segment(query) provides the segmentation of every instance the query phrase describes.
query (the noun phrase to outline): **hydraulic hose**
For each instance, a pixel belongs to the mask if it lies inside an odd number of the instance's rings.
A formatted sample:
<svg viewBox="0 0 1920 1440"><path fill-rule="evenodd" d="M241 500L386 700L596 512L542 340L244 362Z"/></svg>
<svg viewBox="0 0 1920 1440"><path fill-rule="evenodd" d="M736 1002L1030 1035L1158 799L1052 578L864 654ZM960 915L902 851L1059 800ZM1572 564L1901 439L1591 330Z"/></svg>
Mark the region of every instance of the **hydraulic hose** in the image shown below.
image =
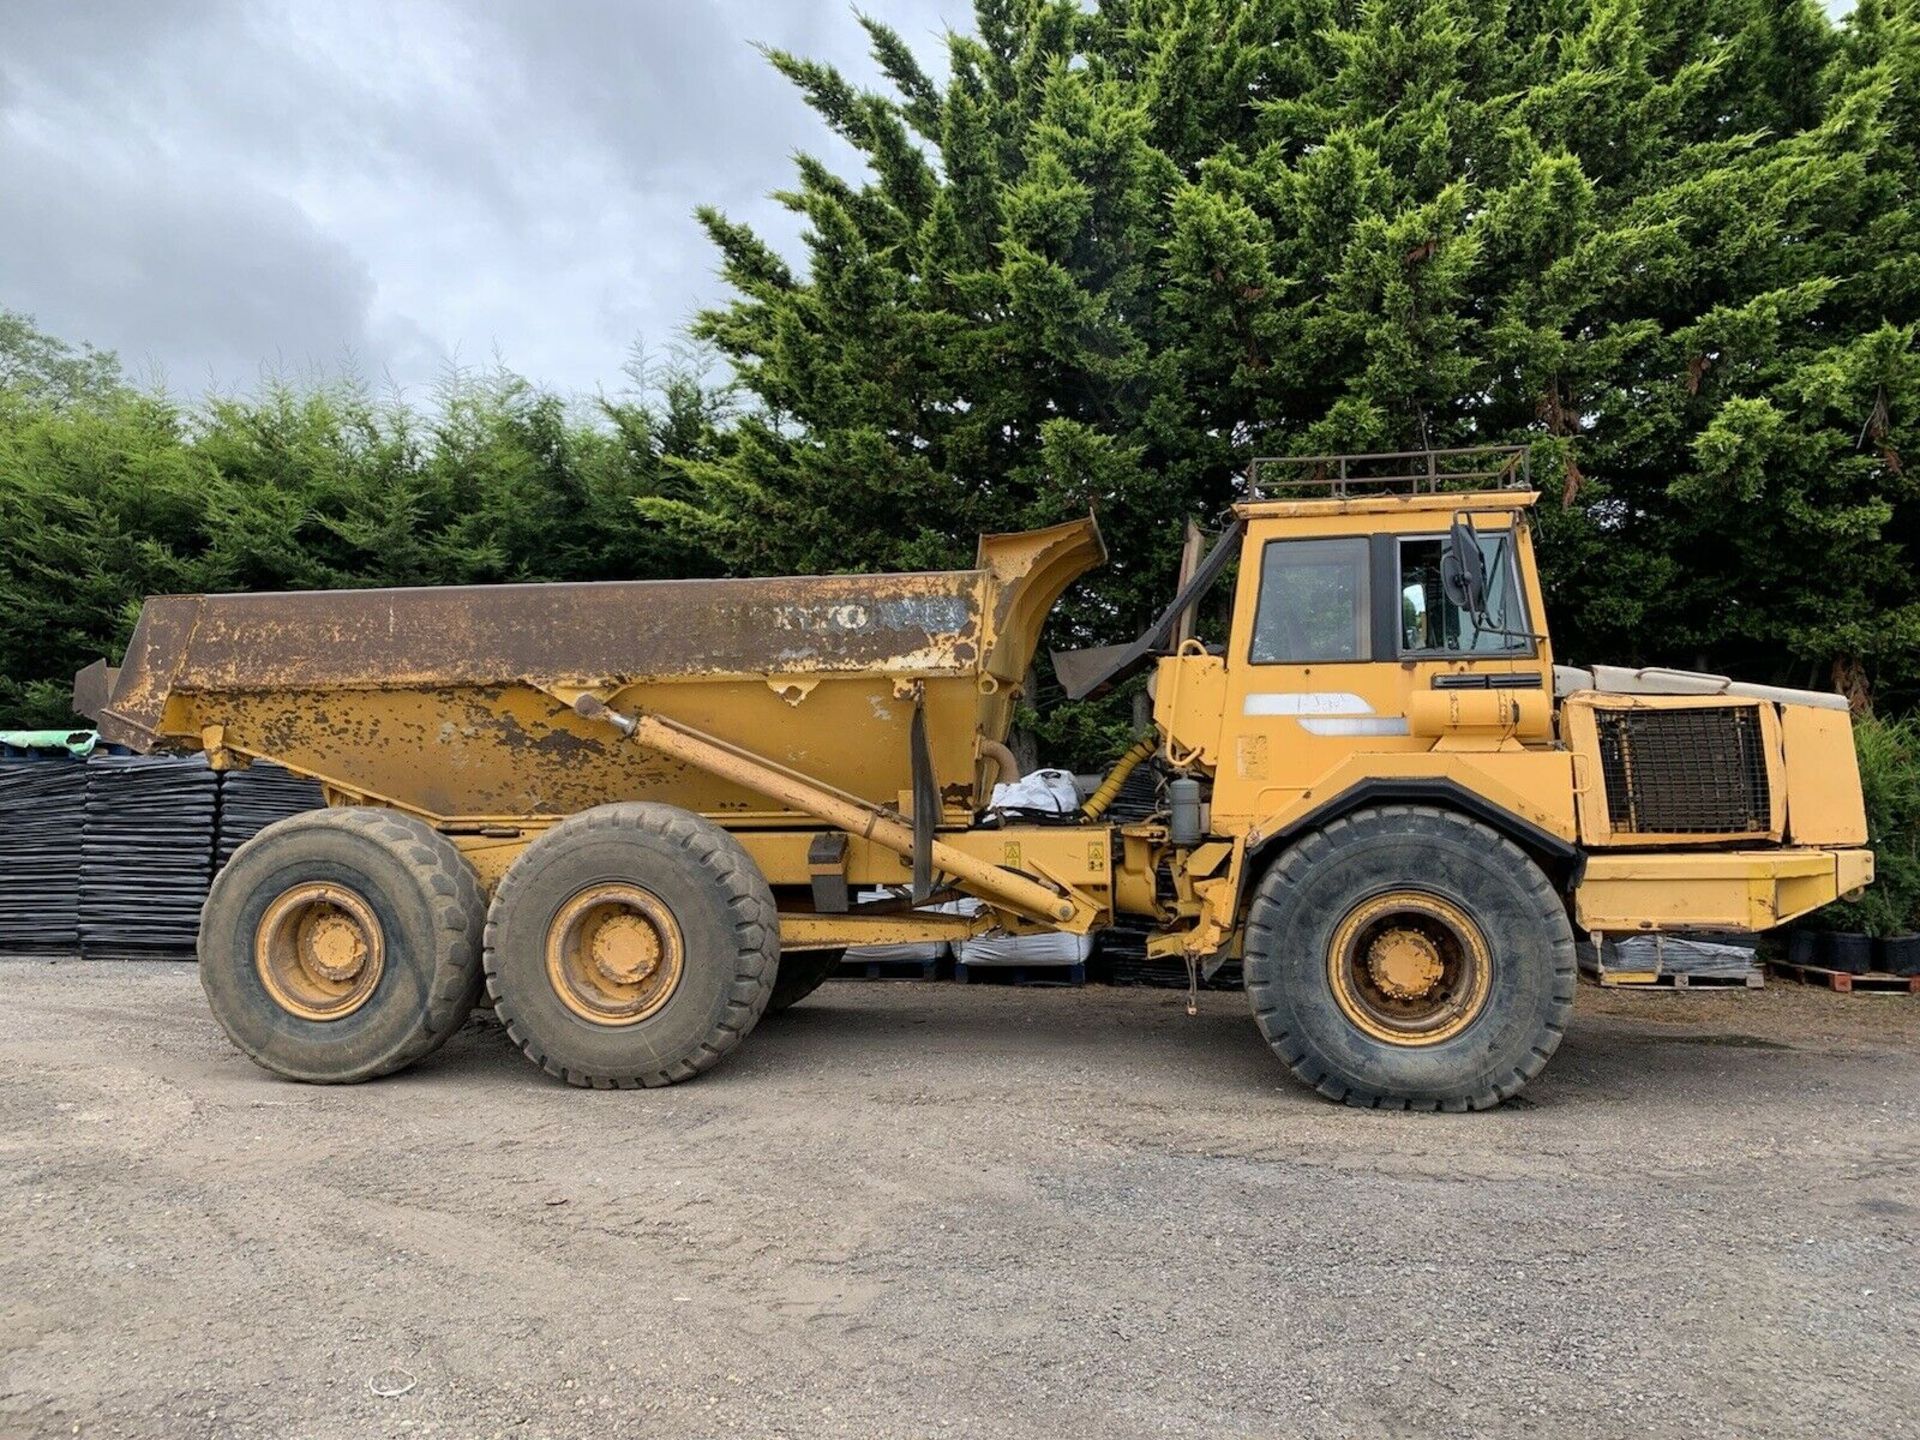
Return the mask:
<svg viewBox="0 0 1920 1440"><path fill-rule="evenodd" d="M1149 735L1136 742L1118 761L1102 783L1082 807L1082 815L1088 820L1098 819L1110 805L1127 779L1138 766L1153 755L1158 747L1157 737Z"/></svg>
<svg viewBox="0 0 1920 1440"><path fill-rule="evenodd" d="M977 749L980 756L993 762L996 767L995 783L1009 783L1019 777L1019 764L1011 749L1002 743L979 737L977 741Z"/></svg>

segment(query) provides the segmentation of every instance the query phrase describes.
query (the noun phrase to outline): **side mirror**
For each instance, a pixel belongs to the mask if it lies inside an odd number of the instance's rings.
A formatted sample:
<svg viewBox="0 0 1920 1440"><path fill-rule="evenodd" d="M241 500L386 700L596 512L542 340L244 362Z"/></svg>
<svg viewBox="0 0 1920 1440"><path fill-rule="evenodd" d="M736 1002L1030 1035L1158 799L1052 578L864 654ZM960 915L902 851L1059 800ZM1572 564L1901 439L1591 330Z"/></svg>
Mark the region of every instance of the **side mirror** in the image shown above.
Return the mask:
<svg viewBox="0 0 1920 1440"><path fill-rule="evenodd" d="M1401 601L1401 621L1404 647L1410 650L1423 650L1429 648L1428 611L1425 585L1416 582L1404 586Z"/></svg>
<svg viewBox="0 0 1920 1440"><path fill-rule="evenodd" d="M1479 617L1485 614L1487 580L1485 558L1473 528L1464 517L1457 517L1451 526L1441 559L1441 576L1442 586L1449 601L1470 616Z"/></svg>

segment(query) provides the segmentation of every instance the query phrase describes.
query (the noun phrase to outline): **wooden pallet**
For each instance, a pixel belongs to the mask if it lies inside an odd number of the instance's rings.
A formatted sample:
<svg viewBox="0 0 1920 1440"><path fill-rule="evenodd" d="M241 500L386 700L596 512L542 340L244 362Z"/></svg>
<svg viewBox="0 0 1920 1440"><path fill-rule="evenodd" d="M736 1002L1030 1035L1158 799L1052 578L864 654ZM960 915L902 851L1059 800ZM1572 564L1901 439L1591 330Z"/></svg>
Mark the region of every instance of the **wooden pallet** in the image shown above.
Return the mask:
<svg viewBox="0 0 1920 1440"><path fill-rule="evenodd" d="M954 980L962 985L976 980L989 979L1018 986L1055 986L1078 987L1085 985L1086 962L1061 964L993 965L970 965L956 961L954 969Z"/></svg>
<svg viewBox="0 0 1920 1440"><path fill-rule="evenodd" d="M1590 957L1583 955L1580 961L1580 971L1584 977L1605 988L1628 989L1756 989L1765 987L1765 973L1757 964L1745 974L1700 974L1681 971L1609 969L1592 963Z"/></svg>
<svg viewBox="0 0 1920 1440"><path fill-rule="evenodd" d="M1683 972L1586 972L1603 987L1626 989L1760 989L1765 985L1764 971L1757 968L1743 975L1694 974Z"/></svg>
<svg viewBox="0 0 1920 1440"><path fill-rule="evenodd" d="M195 963L198 957L194 948L171 946L161 947L125 947L109 945L84 945L77 958L89 961L105 961L135 963L165 962L182 963Z"/></svg>
<svg viewBox="0 0 1920 1440"><path fill-rule="evenodd" d="M1135 986L1183 991L1188 989L1189 981L1184 964L1178 957L1164 961L1122 956L1107 957L1105 982L1115 986L1131 987ZM1202 978L1200 988L1209 991L1235 992L1244 989L1241 961L1230 960L1210 979Z"/></svg>
<svg viewBox="0 0 1920 1440"><path fill-rule="evenodd" d="M1771 969L1779 975L1805 984L1822 986L1839 993L1920 994L1920 975L1898 976L1882 972L1852 973L1811 966L1805 966L1777 960L1768 962Z"/></svg>

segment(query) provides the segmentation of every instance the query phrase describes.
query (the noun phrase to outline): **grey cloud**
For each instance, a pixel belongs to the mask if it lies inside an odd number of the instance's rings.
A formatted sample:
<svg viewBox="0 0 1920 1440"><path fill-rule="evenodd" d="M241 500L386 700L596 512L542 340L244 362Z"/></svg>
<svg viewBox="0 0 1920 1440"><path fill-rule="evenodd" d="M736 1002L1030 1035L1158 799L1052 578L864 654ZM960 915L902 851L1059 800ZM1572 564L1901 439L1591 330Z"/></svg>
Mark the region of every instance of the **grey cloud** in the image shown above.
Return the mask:
<svg viewBox="0 0 1920 1440"><path fill-rule="evenodd" d="M366 262L320 232L285 198L208 178L74 167L51 150L0 141L0 164L9 178L0 195L0 231L9 237L0 254L0 297L20 297L45 327L117 348L132 367L158 366L175 389L250 379L262 365L277 368L338 365L351 351L369 355L376 347L369 320L376 287Z"/></svg>
<svg viewBox="0 0 1920 1440"><path fill-rule="evenodd" d="M452 355L485 360L493 351L537 379L573 390L615 385L630 342L666 343L700 306L723 299L712 253L689 212L712 201L797 254L800 222L765 197L791 180L790 154L804 148L845 169L856 163L752 47L757 40L834 62L872 84L864 32L838 0L513 3L114 3L12 3L0 71L0 304L32 312L60 333L159 361L181 388L248 383L261 364L329 363L352 351L366 368L421 386ZM965 20L958 0L873 6L938 66L942 19Z"/></svg>

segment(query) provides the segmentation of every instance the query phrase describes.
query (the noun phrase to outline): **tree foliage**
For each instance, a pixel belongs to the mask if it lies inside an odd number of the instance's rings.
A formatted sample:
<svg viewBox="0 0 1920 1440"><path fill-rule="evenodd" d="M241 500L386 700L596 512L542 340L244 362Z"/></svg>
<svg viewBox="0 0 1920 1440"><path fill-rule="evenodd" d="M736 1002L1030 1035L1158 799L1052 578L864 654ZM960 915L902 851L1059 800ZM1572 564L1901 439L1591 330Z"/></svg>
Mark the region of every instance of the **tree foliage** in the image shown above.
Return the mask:
<svg viewBox="0 0 1920 1440"><path fill-rule="evenodd" d="M1854 735L1867 820L1868 841L1875 854L1875 880L1856 901L1836 903L1822 912L1822 920L1834 928L1884 936L1920 933L1920 716L1910 714L1891 720L1869 714L1855 721Z"/></svg>
<svg viewBox="0 0 1920 1440"><path fill-rule="evenodd" d="M1102 0L978 0L974 34L949 34L939 81L897 34L865 19L888 90L866 93L828 66L776 51L768 58L867 166L847 177L802 154L784 202L807 220L805 274L723 213L700 212L736 296L697 322L757 401L727 451L682 466L693 492L647 509L737 569L879 568L963 562L976 530L1047 523L1095 508L1116 544L1114 563L1066 613L1064 640L1116 640L1166 599L1185 515L1218 516L1252 455L1531 441L1560 653L1591 660L1700 665L1776 681L1843 685L1907 703L1920 676L1920 588L1914 579L1915 481L1920 459L1920 37L1913 0L1863 0L1839 27L1804 0Z"/></svg>

